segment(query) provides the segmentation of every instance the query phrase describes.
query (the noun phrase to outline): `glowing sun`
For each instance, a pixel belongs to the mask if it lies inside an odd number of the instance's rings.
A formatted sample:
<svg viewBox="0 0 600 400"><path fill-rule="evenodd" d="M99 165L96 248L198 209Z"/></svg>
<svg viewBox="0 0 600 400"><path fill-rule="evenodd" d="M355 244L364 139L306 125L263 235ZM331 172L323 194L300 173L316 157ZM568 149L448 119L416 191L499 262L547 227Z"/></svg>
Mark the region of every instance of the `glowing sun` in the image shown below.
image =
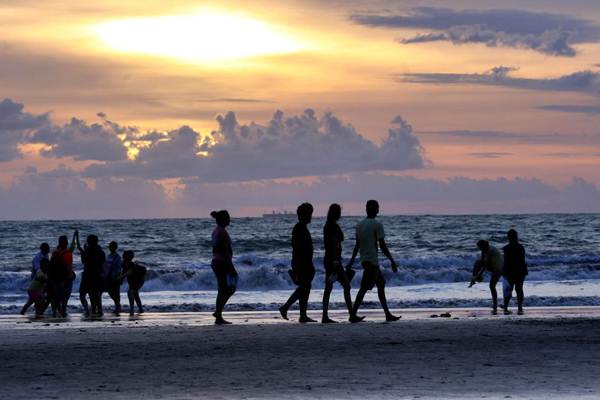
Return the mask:
<svg viewBox="0 0 600 400"><path fill-rule="evenodd" d="M303 47L299 41L263 21L238 14L208 10L203 10L192 14L124 19L105 22L93 26L91 30L105 46L115 51L166 57L192 62L209 62L241 59L267 55L285 54L298 51Z"/></svg>

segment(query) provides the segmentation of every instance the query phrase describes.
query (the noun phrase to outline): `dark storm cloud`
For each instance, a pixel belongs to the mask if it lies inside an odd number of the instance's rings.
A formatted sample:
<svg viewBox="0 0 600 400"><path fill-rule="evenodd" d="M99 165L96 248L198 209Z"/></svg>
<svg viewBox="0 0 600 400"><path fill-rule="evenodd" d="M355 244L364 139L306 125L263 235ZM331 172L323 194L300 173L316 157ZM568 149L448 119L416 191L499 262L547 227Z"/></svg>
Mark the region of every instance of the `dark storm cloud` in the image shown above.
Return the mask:
<svg viewBox="0 0 600 400"><path fill-rule="evenodd" d="M379 28L400 29L426 29L432 31L407 38L400 39L401 43L408 44L443 41L455 44L482 43L490 47L506 47L530 49L549 55L573 57L577 52L573 44L598 42L600 38L600 26L588 20L560 14L542 13L520 10L454 10L449 8L417 7L403 14L393 13L359 13L351 15L351 20L362 25Z"/></svg>

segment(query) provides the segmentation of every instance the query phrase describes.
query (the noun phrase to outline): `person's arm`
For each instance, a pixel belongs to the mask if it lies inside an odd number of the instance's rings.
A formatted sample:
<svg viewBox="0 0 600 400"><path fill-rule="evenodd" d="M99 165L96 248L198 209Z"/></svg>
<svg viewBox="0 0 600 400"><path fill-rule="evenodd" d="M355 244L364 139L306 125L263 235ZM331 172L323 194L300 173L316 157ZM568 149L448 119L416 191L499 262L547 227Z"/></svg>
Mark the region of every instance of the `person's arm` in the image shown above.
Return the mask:
<svg viewBox="0 0 600 400"><path fill-rule="evenodd" d="M391 265L393 272L397 272L398 271L398 267L390 252L384 239L385 238L381 238L380 240L379 238L379 245L382 252L385 256L391 263Z"/></svg>
<svg viewBox="0 0 600 400"><path fill-rule="evenodd" d="M359 250L359 240L357 236L355 240L355 245L353 250L351 258L346 267L347 268L352 268L353 265Z"/></svg>
<svg viewBox="0 0 600 400"><path fill-rule="evenodd" d="M80 243L79 234L77 230L75 235L76 237L76 244L77 248L82 256L84 252L84 248L83 250Z"/></svg>
<svg viewBox="0 0 600 400"><path fill-rule="evenodd" d="M73 252L76 246L76 243L78 239L78 230L75 230L73 234L72 239L70 244L69 249L71 253Z"/></svg>

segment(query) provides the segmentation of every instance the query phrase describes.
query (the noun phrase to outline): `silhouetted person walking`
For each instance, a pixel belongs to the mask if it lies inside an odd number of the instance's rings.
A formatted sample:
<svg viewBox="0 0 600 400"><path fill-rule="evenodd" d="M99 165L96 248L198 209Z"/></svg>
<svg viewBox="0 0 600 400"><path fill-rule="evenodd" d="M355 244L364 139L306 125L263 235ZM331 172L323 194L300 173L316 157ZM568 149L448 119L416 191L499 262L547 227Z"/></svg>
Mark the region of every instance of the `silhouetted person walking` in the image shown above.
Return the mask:
<svg viewBox="0 0 600 400"><path fill-rule="evenodd" d="M396 321L402 317L392 315L388 307L385 292L385 279L379 266L378 253L378 247L390 262L393 272L397 272L398 267L387 247L384 237L384 230L383 226L376 218L379 212L379 203L375 200L369 200L366 204L366 211L367 217L360 222L356 228L356 241L352 256L347 268L351 268L358 253L360 250L360 258L363 269L363 274L360 288L355 300L352 314L357 317L358 310L362 302L367 291L371 290L377 285L378 296L388 322ZM363 320L359 316L355 321Z"/></svg>
<svg viewBox="0 0 600 400"><path fill-rule="evenodd" d="M350 321L357 319L353 314L350 288L351 290L350 281L342 265L342 241L345 239L343 233L337 222L341 217L341 206L335 203L330 205L327 216L327 219L323 231L325 251L323 262L325 270L325 285L323 297L323 308L322 323L333 323L337 322L328 317L328 312L330 296L333 289L333 285L336 281L340 283L344 292L344 298L349 314Z"/></svg>
<svg viewBox="0 0 600 400"><path fill-rule="evenodd" d="M525 249L519 242L517 230L512 229L507 232L508 244L503 248L504 256L503 272L504 278L504 303L503 308L506 313L510 313L508 306L512 296L513 288L517 294L518 314L523 315L523 307L524 295L523 286L525 278L528 274L527 264L525 258Z"/></svg>
<svg viewBox="0 0 600 400"><path fill-rule="evenodd" d="M292 268L291 277L297 287L288 300L279 310L284 319L288 319L287 313L292 304L299 300L300 316L299 323L317 322L307 316L307 310L312 281L315 275L315 268L313 262L313 245L311 236L307 226L312 221L313 206L309 203L303 203L297 209L298 223L294 226L292 234Z"/></svg>
<svg viewBox="0 0 600 400"><path fill-rule="evenodd" d="M233 253L231 240L226 228L230 223L230 216L227 210L211 211L211 215L216 221L217 225L212 233L212 252L213 256L211 266L217 280L218 290L216 301L216 309L213 315L215 318L215 324L231 324L222 317L223 310L227 302L235 292L238 279L238 274L232 262Z"/></svg>
<svg viewBox="0 0 600 400"><path fill-rule="evenodd" d="M81 255L81 260L83 264L83 271L79 290L81 303L83 307L85 316L92 316L90 315L102 316L103 314L101 298L102 282L101 274L102 268L106 258L104 252L98 244L98 237L95 235L88 235L83 249L77 238L77 245ZM91 306L91 311L88 305L86 295L89 295Z"/></svg>
<svg viewBox="0 0 600 400"><path fill-rule="evenodd" d="M501 277L504 266L503 256L498 249L490 245L488 241L484 240L479 240L476 245L481 252L481 258L474 265L470 287L474 285L477 282L482 282L484 271L489 271L491 274L489 285L492 298L492 314L497 314L497 309L498 303L496 285Z"/></svg>

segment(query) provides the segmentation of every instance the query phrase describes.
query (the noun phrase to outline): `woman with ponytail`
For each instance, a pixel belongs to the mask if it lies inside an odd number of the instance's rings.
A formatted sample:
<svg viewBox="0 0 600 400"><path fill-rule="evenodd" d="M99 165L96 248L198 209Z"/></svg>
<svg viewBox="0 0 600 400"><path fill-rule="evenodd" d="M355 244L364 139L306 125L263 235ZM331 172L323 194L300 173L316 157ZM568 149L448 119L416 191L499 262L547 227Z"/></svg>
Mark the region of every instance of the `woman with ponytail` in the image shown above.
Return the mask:
<svg viewBox="0 0 600 400"><path fill-rule="evenodd" d="M216 221L217 225L212 233L212 248L213 256L211 266L217 280L218 288L218 292L216 300L216 310L213 314L215 318L215 324L231 324L223 318L222 313L227 302L235 292L238 279L238 275L232 263L232 251L231 240L226 228L230 223L230 216L227 210L214 211L210 214Z"/></svg>

